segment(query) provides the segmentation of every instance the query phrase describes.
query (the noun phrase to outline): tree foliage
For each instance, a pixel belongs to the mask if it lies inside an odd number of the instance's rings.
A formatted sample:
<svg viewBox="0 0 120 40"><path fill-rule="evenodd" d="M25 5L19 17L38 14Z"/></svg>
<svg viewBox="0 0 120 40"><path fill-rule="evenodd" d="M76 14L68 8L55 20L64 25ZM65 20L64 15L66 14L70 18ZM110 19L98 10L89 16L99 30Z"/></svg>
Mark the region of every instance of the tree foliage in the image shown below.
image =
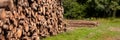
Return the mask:
<svg viewBox="0 0 120 40"><path fill-rule="evenodd" d="M76 0L64 0L63 2L64 6L63 4L65 12L64 16L67 18L72 19L70 18L74 19L73 18L77 19L82 17L85 16L84 9L85 11L85 9L84 5L79 5L78 1L77 3Z"/></svg>
<svg viewBox="0 0 120 40"><path fill-rule="evenodd" d="M67 18L72 19L76 19L88 17L116 17L120 16L119 14L120 8L120 0L64 0L63 3L63 5L65 10L64 14L65 12L64 17Z"/></svg>

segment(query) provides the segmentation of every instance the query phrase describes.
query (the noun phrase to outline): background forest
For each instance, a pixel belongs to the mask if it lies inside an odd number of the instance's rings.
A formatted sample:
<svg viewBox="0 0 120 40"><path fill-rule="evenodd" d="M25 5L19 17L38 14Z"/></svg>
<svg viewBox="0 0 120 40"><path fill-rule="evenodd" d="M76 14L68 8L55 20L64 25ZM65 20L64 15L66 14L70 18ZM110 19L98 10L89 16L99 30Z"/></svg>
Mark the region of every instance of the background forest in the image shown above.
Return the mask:
<svg viewBox="0 0 120 40"><path fill-rule="evenodd" d="M63 1L64 11L65 9L64 13L64 17L68 19L75 19L88 18L93 18L91 17L96 18L113 18L120 17L120 0L63 0L62 3Z"/></svg>

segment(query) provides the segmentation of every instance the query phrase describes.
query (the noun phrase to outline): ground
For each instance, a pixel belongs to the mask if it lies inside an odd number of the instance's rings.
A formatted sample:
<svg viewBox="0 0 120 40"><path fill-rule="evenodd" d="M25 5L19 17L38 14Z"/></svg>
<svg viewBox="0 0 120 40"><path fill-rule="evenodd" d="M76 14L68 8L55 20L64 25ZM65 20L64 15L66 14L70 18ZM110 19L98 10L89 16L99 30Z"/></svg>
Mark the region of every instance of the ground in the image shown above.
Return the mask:
<svg viewBox="0 0 120 40"><path fill-rule="evenodd" d="M62 33L55 36L45 38L44 40L120 40L120 19L116 19L118 18L114 19L101 19L93 20L91 21L95 21L99 22L99 25L94 27L73 27L73 29L72 30L68 30L67 32Z"/></svg>

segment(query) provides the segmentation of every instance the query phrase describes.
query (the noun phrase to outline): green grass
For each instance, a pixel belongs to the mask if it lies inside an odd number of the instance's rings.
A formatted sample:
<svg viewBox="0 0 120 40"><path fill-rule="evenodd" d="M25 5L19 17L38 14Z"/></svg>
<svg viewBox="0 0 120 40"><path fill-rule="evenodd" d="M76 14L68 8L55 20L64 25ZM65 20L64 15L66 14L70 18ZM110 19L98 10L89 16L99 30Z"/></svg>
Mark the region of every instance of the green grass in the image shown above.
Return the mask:
<svg viewBox="0 0 120 40"><path fill-rule="evenodd" d="M120 31L112 31L108 28L112 27L110 28L114 27L115 28L120 28L120 19L98 19L94 21L99 21L100 25L99 23L99 26L90 28L91 27L81 27L71 31L69 31L59 34L58 35L45 38L44 40L106 40L108 38L113 38L117 36L119 36L120 38Z"/></svg>

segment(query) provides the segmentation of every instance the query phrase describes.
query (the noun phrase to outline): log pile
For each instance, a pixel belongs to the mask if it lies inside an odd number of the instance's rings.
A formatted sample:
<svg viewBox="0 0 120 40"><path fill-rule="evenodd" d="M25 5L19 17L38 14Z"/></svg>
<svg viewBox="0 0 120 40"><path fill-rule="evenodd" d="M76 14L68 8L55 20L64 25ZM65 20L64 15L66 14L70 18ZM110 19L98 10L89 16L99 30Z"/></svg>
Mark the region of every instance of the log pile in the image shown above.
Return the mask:
<svg viewBox="0 0 120 40"><path fill-rule="evenodd" d="M40 40L40 38L46 37L51 35L55 35L62 32L66 31L66 25L63 21L63 10L64 12L61 2L61 0L1 0L0 3L0 40Z"/></svg>
<svg viewBox="0 0 120 40"><path fill-rule="evenodd" d="M99 25L99 22L98 21L94 21L82 20L67 20L66 23L67 21L67 26L70 27L95 27Z"/></svg>

